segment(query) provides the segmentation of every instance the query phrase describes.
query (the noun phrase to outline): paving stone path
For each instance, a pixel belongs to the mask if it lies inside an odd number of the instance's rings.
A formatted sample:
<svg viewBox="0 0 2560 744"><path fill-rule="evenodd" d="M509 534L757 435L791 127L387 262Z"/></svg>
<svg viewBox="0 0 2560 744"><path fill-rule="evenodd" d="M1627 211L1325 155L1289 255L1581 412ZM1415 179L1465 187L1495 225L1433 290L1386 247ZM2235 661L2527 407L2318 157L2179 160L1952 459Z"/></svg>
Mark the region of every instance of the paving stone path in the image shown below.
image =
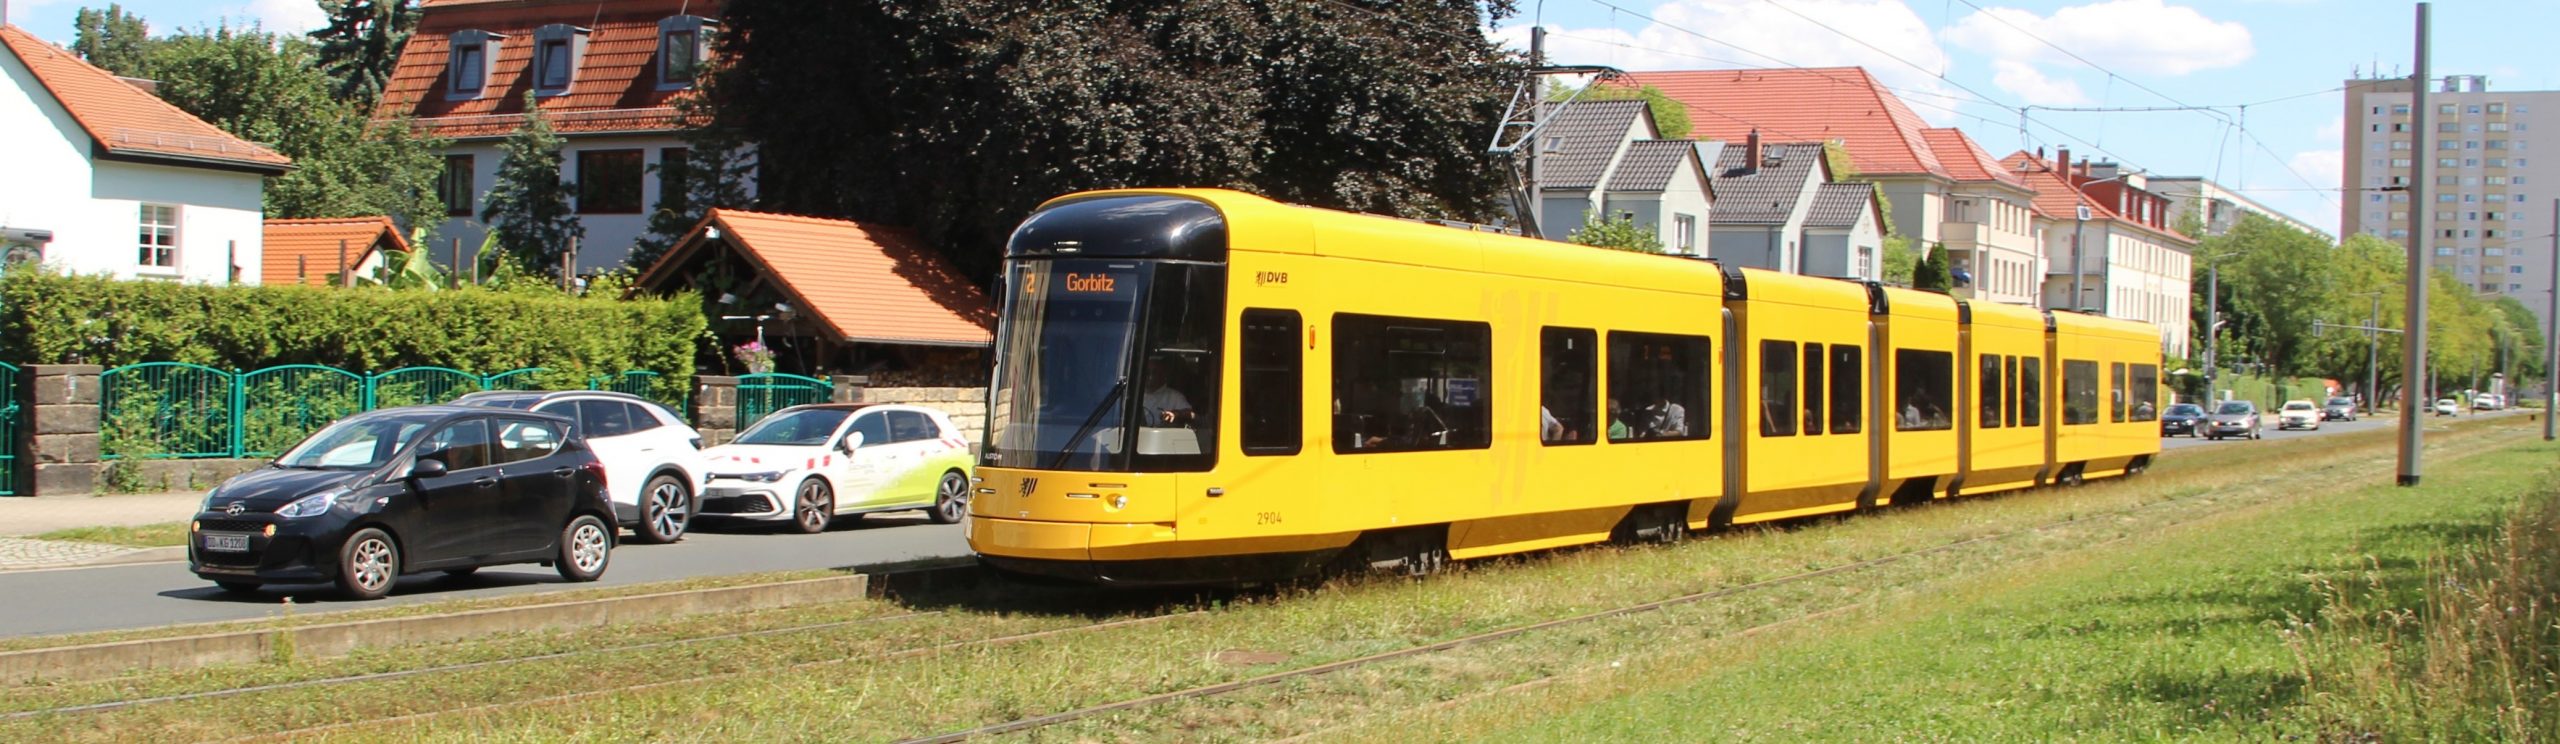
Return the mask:
<svg viewBox="0 0 2560 744"><path fill-rule="evenodd" d="M139 549L122 546L81 542L0 537L0 571L84 564L133 552Z"/></svg>

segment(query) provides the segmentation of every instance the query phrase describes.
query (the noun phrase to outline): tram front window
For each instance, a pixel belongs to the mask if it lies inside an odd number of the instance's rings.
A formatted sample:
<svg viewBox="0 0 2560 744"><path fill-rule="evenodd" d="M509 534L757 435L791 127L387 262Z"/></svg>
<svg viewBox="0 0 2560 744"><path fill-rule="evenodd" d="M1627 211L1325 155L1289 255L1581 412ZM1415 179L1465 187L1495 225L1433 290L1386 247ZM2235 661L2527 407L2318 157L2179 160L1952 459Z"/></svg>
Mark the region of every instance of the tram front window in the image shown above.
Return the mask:
<svg viewBox="0 0 2560 744"><path fill-rule="evenodd" d="M1203 471L1214 462L1219 350L1222 346L1223 267L1133 260L1072 259L1020 263L1010 272L1004 341L991 408L989 448L982 461L989 466L1090 471Z"/></svg>

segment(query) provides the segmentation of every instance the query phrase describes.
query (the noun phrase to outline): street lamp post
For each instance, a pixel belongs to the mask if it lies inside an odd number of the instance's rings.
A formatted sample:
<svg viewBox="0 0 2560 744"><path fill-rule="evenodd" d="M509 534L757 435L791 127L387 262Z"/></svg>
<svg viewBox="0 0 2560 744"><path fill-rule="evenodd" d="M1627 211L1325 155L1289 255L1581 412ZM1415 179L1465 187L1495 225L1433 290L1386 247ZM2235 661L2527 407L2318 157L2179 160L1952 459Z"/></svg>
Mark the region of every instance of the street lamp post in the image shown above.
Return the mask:
<svg viewBox="0 0 2560 744"><path fill-rule="evenodd" d="M2068 309L2080 310L2086 307L2083 297L2085 276L2084 249L2085 222L2091 218L2092 212L2087 204L2079 204L2075 210L2075 226L2072 245L2073 279ZM2072 183L2071 163L2062 163L2064 182L2070 183L2078 196L2087 199L2085 191L2091 185L2129 178L2144 174L2147 170L2132 171L2100 179L2095 179L2080 183Z"/></svg>
<svg viewBox="0 0 2560 744"><path fill-rule="evenodd" d="M2549 305L2546 313L2545 360L2546 393L2544 397L2544 441L2553 441L2560 430L2555 428L2554 414L2560 414L2560 199L2554 199L2553 245L2550 274L2551 278Z"/></svg>

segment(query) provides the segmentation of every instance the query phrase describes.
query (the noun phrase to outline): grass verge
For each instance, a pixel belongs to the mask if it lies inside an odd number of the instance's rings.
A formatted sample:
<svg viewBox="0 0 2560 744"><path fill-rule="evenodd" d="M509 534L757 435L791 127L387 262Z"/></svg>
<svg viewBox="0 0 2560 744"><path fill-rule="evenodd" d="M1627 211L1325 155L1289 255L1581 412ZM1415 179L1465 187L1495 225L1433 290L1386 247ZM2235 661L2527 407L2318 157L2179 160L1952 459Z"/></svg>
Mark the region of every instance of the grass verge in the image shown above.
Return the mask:
<svg viewBox="0 0 2560 744"><path fill-rule="evenodd" d="M184 547L187 536L187 522L171 522L136 526L105 526L70 528L33 535L31 539L95 543L140 548L163 547Z"/></svg>

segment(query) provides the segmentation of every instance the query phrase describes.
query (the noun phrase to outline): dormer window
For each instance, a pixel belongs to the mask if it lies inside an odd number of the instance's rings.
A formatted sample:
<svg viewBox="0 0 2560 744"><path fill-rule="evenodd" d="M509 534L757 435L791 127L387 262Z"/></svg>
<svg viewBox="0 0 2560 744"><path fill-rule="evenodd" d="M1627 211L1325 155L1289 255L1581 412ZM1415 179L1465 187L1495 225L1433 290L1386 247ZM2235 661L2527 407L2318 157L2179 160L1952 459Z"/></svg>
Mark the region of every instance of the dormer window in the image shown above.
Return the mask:
<svg viewBox="0 0 2560 744"><path fill-rule="evenodd" d="M689 87L694 83L708 54L710 33L717 28L717 22L699 16L683 15L661 20L657 60L659 87L666 89Z"/></svg>
<svg viewBox="0 0 2560 744"><path fill-rule="evenodd" d="M489 61L497 56L504 36L479 30L463 30L449 36L450 51L448 61L449 97L460 99L477 98L488 85L490 68Z"/></svg>
<svg viewBox="0 0 2560 744"><path fill-rule="evenodd" d="M567 93L573 84L577 67L584 50L588 29L562 24L552 24L540 28L535 32L532 78L536 95L557 95Z"/></svg>

